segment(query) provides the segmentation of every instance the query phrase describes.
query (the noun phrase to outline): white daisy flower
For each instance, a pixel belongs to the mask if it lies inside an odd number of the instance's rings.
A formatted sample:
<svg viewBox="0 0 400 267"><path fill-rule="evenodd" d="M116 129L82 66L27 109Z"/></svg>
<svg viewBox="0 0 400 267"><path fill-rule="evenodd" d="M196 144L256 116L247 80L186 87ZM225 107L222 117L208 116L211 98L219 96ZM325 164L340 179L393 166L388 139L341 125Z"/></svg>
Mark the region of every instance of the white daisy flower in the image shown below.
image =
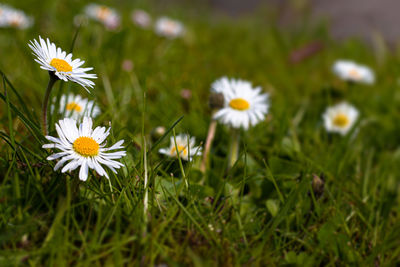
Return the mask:
<svg viewBox="0 0 400 267"><path fill-rule="evenodd" d="M269 95L261 93L261 87L253 88L251 83L247 81L236 79L230 79L223 77L213 83L211 87L212 92L223 94L224 102L224 106L214 114L214 119L218 119L222 123L230 126L234 128L242 128L247 129L251 126L255 125L265 118L265 115L268 113L269 105L268 101Z"/></svg>
<svg viewBox="0 0 400 267"><path fill-rule="evenodd" d="M58 138L50 136L45 137L53 143L43 145L42 148L56 148L62 151L51 155L46 160L53 160L61 158L54 167L55 171L68 162L61 170L62 173L74 170L80 166L79 176L80 180L86 181L88 177L88 168L93 169L101 176L109 177L106 171L101 165L105 165L115 173L117 173L116 169L119 169L123 164L114 160L120 158L126 155L126 151L117 151L108 153L108 151L122 149L124 140L120 140L112 146L107 148L105 147L106 143L105 141L110 132L110 128L101 127L99 126L92 130L92 119L89 117L84 117L82 123L77 128L77 123L74 119L66 118L56 123L56 129L58 134Z"/></svg>
<svg viewBox="0 0 400 267"><path fill-rule="evenodd" d="M135 25L136 25L142 28L148 28L151 26L152 20L150 16L147 12L143 10L137 9L132 12L131 18Z"/></svg>
<svg viewBox="0 0 400 267"><path fill-rule="evenodd" d="M0 3L0 27L5 27L6 23L5 16L4 17L4 12L6 12L6 10L8 7L9 6L1 5Z"/></svg>
<svg viewBox="0 0 400 267"><path fill-rule="evenodd" d="M60 99L59 108L59 114L63 114L67 117L77 120L79 120L85 117L93 117L91 118L97 117L100 113L99 106L95 105L94 101L89 100L78 95L68 94L70 95L62 95ZM53 104L51 108L52 112L54 112L55 105ZM56 100L56 98L53 99Z"/></svg>
<svg viewBox="0 0 400 267"><path fill-rule="evenodd" d="M373 84L375 80L375 77L373 72L369 67L362 65L360 65L352 61L344 60L339 60L334 63L333 68L333 72L341 79L346 81L357 82L368 84Z"/></svg>
<svg viewBox="0 0 400 267"><path fill-rule="evenodd" d="M179 21L173 20L167 17L161 17L156 21L155 26L155 30L158 35L163 36L169 38L175 38L179 37L183 35L185 31L183 24Z"/></svg>
<svg viewBox="0 0 400 267"><path fill-rule="evenodd" d="M351 130L357 119L359 115L358 110L353 106L345 102L343 102L331 107L328 107L323 115L324 125L328 132L338 133L344 136Z"/></svg>
<svg viewBox="0 0 400 267"><path fill-rule="evenodd" d="M175 143L175 139L173 135L170 139L170 146L167 148L163 148L159 149L159 153L166 155L170 157L178 157L178 154L176 148L178 148L179 154L179 156L183 159L187 161L191 161L194 156L202 155L201 154L201 147L197 146L196 148L195 143L195 137L191 137L191 139L189 135L183 134L181 134L176 136L176 145Z"/></svg>
<svg viewBox="0 0 400 267"><path fill-rule="evenodd" d="M86 62L79 59L72 60L72 53L68 54L60 48L57 48L55 44L50 42L47 37L47 42L39 36L39 43L36 39L32 41L28 45L32 50L34 55L37 57L35 61L40 64L42 69L47 70L54 73L58 78L64 81L71 81L79 84L87 90L87 87L93 88L94 83L88 79L95 79L98 77L94 74L89 74L85 72L92 70L94 68L80 68Z"/></svg>
<svg viewBox="0 0 400 267"><path fill-rule="evenodd" d="M108 29L113 30L119 27L121 19L119 13L115 10L109 7L92 3L92 4L87 5L85 8L85 13L88 17L101 23Z"/></svg>
<svg viewBox="0 0 400 267"><path fill-rule="evenodd" d="M23 11L15 9L11 7L4 5L0 5L0 27L8 27L20 29L26 29L32 26L33 24L33 18L26 15Z"/></svg>

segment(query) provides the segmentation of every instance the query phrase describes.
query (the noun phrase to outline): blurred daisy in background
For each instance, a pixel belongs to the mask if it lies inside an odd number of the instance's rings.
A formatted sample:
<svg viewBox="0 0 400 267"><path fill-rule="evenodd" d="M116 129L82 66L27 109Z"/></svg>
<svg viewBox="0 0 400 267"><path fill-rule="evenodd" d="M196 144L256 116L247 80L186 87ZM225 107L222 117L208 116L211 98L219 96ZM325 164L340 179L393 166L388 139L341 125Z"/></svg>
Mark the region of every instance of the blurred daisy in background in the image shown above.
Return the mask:
<svg viewBox="0 0 400 267"><path fill-rule="evenodd" d="M71 81L79 84L87 90L87 87L93 88L94 84L95 83L88 79L95 79L98 77L94 74L89 74L85 72L92 70L94 68L80 68L84 63L84 61L77 59L72 60L72 53L68 54L60 48L57 48L55 44L50 42L47 37L47 42L39 36L39 43L36 39L30 42L28 45L32 50L34 55L37 57L35 61L40 64L42 69L47 70L54 73L58 78L64 81Z"/></svg>
<svg viewBox="0 0 400 267"><path fill-rule="evenodd" d="M158 19L157 20L155 24L155 31L158 35L169 38L175 38L179 37L183 35L185 31L183 24L179 21L173 20L167 17L162 17Z"/></svg>
<svg viewBox="0 0 400 267"><path fill-rule="evenodd" d="M92 118L96 117L100 114L100 110L98 106L93 103L95 102L90 100L83 98L79 95L70 94L68 95L62 95L60 99L59 108L59 114L63 114L66 117L78 120L82 119L84 117L92 117ZM55 105L53 104L51 108L54 112Z"/></svg>
<svg viewBox="0 0 400 267"><path fill-rule="evenodd" d="M7 27L21 29L25 29L30 28L33 24L33 18L26 15L23 11L15 9L6 5L0 5L0 27Z"/></svg>
<svg viewBox="0 0 400 267"><path fill-rule="evenodd" d="M117 173L116 169L118 169L124 165L114 159L119 159L126 155L126 151L121 151L124 147L122 145L125 140L120 140L112 146L107 148L105 147L106 139L110 132L110 128L101 127L99 126L92 130L92 119L89 117L84 117L82 122L77 128L77 123L74 119L66 118L56 123L56 129L58 134L58 138L46 135L46 139L53 143L43 145L42 148L56 148L62 151L51 155L46 160L51 160L60 159L54 167L55 172L66 163L60 172L64 173L68 171L72 171L80 167L79 176L80 180L86 181L88 177L88 169L93 169L101 176L109 177L102 165L105 165L115 173ZM113 150L121 150L119 151L109 152Z"/></svg>
<svg viewBox="0 0 400 267"><path fill-rule="evenodd" d="M327 131L334 133L338 133L344 136L351 130L357 120L359 113L357 109L353 106L345 102L343 102L331 107L328 107L323 115L324 125Z"/></svg>
<svg viewBox="0 0 400 267"><path fill-rule="evenodd" d="M159 149L159 153L166 155L170 157L178 157L177 148L179 153L180 158L181 158L187 161L191 161L194 156L198 156L201 155L201 147L197 146L195 146L195 137L190 137L189 135L185 134L181 134L176 136L176 138L173 137L175 136L171 136L170 141L170 146L167 148L163 148ZM175 142L176 139L176 144Z"/></svg>
<svg viewBox="0 0 400 267"><path fill-rule="evenodd" d="M1 4L0 5L0 27L5 27L6 23L5 25L6 21L5 18L4 13L8 7L8 6Z"/></svg>
<svg viewBox="0 0 400 267"><path fill-rule="evenodd" d="M150 27L152 23L152 18L146 11L138 9L133 11L131 15L131 18L134 24L142 28L146 29Z"/></svg>
<svg viewBox="0 0 400 267"><path fill-rule="evenodd" d="M255 125L264 119L266 114L268 113L269 105L268 100L270 95L261 93L261 87L253 88L251 83L247 81L236 79L228 79L226 76L213 83L211 87L212 93L219 93L223 95L224 101L222 108L215 112L213 118L224 124L228 125L234 128L242 128L247 129L251 126Z"/></svg>
<svg viewBox="0 0 400 267"><path fill-rule="evenodd" d="M92 3L92 4L87 5L85 8L85 14L90 18L103 24L106 28L110 30L114 30L120 26L121 20L119 13L115 10L109 7Z"/></svg>
<svg viewBox="0 0 400 267"><path fill-rule="evenodd" d="M365 84L373 84L375 80L375 77L373 72L369 67L362 65L360 65L352 61L344 60L339 60L334 63L333 68L333 72L341 79L347 81L364 83Z"/></svg>

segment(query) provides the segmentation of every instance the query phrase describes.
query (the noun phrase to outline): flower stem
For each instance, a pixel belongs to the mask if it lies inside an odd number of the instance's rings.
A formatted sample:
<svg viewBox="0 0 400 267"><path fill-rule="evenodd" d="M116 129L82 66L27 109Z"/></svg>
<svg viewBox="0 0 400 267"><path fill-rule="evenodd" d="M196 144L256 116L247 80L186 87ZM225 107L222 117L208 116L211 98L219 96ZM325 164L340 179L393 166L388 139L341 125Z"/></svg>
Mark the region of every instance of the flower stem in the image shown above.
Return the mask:
<svg viewBox="0 0 400 267"><path fill-rule="evenodd" d="M215 136L217 122L216 120L212 120L209 126L208 133L206 141L205 146L203 157L200 169L203 173L205 172L209 164L209 155L212 143Z"/></svg>
<svg viewBox="0 0 400 267"><path fill-rule="evenodd" d="M144 207L144 218L146 223L147 223L148 203L148 179L147 160L147 153L146 142L145 138L143 138L144 150L143 158L144 170L144 185L145 193L143 201Z"/></svg>
<svg viewBox="0 0 400 267"><path fill-rule="evenodd" d="M47 118L48 104L51 92L52 89L55 83L58 79L57 76L55 76L53 72L49 72L49 80L45 94L43 104L42 111L43 127L43 131L44 135L48 135Z"/></svg>
<svg viewBox="0 0 400 267"><path fill-rule="evenodd" d="M229 155L229 164L228 169L230 169L233 167L237 160L238 159L239 145L240 134L239 129L236 129L232 128L231 131L232 136L231 141Z"/></svg>

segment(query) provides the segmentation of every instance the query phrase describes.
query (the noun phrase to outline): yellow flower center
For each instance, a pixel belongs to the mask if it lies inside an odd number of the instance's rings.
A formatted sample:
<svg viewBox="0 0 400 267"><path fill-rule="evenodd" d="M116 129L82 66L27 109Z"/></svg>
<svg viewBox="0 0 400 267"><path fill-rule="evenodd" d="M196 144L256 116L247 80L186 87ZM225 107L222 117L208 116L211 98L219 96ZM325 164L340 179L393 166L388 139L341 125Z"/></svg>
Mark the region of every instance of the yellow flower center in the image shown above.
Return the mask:
<svg viewBox="0 0 400 267"><path fill-rule="evenodd" d="M55 58L53 58L50 63L51 66L55 68L58 72L71 72L72 70L72 66L64 60Z"/></svg>
<svg viewBox="0 0 400 267"><path fill-rule="evenodd" d="M109 8L105 6L103 6L99 8L98 13L99 14L97 14L100 20L104 20L109 16L111 12Z"/></svg>
<svg viewBox="0 0 400 267"><path fill-rule="evenodd" d="M340 113L336 115L333 120L333 124L336 126L340 127L344 127L348 125L349 124L349 120L348 116L347 116L344 114Z"/></svg>
<svg viewBox="0 0 400 267"><path fill-rule="evenodd" d="M242 98L234 98L236 99L232 99L229 103L229 106L234 109L242 111L249 109L250 105L248 101Z"/></svg>
<svg viewBox="0 0 400 267"><path fill-rule="evenodd" d="M66 109L68 111L73 111L80 112L82 109L82 107L76 103L75 102L71 102L67 104Z"/></svg>
<svg viewBox="0 0 400 267"><path fill-rule="evenodd" d="M90 157L98 155L99 151L99 145L93 138L84 136L76 139L73 144L73 148L76 152L82 156L86 157Z"/></svg>
<svg viewBox="0 0 400 267"><path fill-rule="evenodd" d="M359 72L355 69L353 69L349 71L349 76L354 79L360 79L360 77L361 77Z"/></svg>
<svg viewBox="0 0 400 267"><path fill-rule="evenodd" d="M179 153L181 156L183 153L183 156L187 156L188 152L185 146L179 145L177 145ZM176 147L175 146L171 149L170 153L172 157L173 156L177 155L176 151Z"/></svg>

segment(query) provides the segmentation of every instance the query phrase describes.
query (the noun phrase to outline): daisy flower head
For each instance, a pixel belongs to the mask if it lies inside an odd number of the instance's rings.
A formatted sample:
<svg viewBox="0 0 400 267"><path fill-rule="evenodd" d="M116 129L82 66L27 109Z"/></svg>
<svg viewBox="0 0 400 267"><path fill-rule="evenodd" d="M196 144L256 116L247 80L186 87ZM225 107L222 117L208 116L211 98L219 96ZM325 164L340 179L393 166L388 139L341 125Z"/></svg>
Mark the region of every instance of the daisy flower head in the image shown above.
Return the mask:
<svg viewBox="0 0 400 267"><path fill-rule="evenodd" d="M333 72L341 79L346 81L357 82L367 84L373 84L375 80L375 77L373 72L369 67L362 65L360 65L352 61L346 60L339 60L334 63L333 68Z"/></svg>
<svg viewBox="0 0 400 267"><path fill-rule="evenodd" d="M175 38L179 37L183 35L185 31L185 29L182 23L178 21L171 19L167 17L162 17L158 19L157 20L155 24L155 31L158 35L172 39Z"/></svg>
<svg viewBox="0 0 400 267"><path fill-rule="evenodd" d="M83 98L79 95L70 94L65 96L65 94L61 96L59 106L59 114L63 114L67 117L77 120L79 120L85 117L93 117L91 118L97 117L100 113L99 106L95 105L94 101ZM55 105L52 105L52 111L54 111Z"/></svg>
<svg viewBox="0 0 400 267"><path fill-rule="evenodd" d="M131 15L131 18L134 24L142 28L146 29L150 27L152 23L152 19L150 15L145 11L144 10L136 9L138 10L134 10Z"/></svg>
<svg viewBox="0 0 400 267"><path fill-rule="evenodd" d="M59 137L45 136L52 143L41 146L44 148L55 148L62 151L51 155L46 160L51 160L60 159L54 167L55 172L66 163L60 172L64 173L68 171L72 171L80 167L79 176L80 180L86 181L88 177L88 173L89 169L93 169L101 176L109 177L102 165L105 165L115 173L117 173L116 169L119 169L123 164L114 160L121 158L126 155L126 151L121 151L124 140L119 141L110 147L106 148L106 139L110 132L110 128L97 126L93 131L92 126L92 119L89 117L84 117L78 128L77 123L74 119L66 118L56 123L56 129ZM118 150L120 151L108 152L113 150Z"/></svg>
<svg viewBox="0 0 400 267"><path fill-rule="evenodd" d="M121 19L119 13L115 10L109 7L102 5L91 3L85 7L85 14L90 18L103 24L106 28L110 30L114 30L120 26L120 23Z"/></svg>
<svg viewBox="0 0 400 267"><path fill-rule="evenodd" d="M30 28L33 24L33 18L26 15L23 11L15 9L11 7L4 5L0 5L0 27L7 27L19 29L25 29Z"/></svg>
<svg viewBox="0 0 400 267"><path fill-rule="evenodd" d="M72 54L70 53L68 54L60 48L58 47L47 38L46 41L39 36L39 42L35 39L27 45L32 49L33 53L36 57L35 61L40 64L42 69L47 70L55 75L59 79L66 81L71 81L77 83L82 86L88 91L87 87L93 88L94 84L95 83L88 79L95 79L98 77L94 74L90 74L85 72L92 70L92 67L86 68L80 67L86 62L79 59L79 58L72 60Z"/></svg>
<svg viewBox="0 0 400 267"><path fill-rule="evenodd" d="M359 113L357 109L353 106L345 102L343 102L332 106L328 107L323 115L324 125L328 132L338 133L344 136L351 130L357 120Z"/></svg>
<svg viewBox="0 0 400 267"><path fill-rule="evenodd" d="M8 7L9 6L7 6L0 4L0 27L6 27L6 20L4 14L6 11Z"/></svg>
<svg viewBox="0 0 400 267"><path fill-rule="evenodd" d="M218 110L214 115L213 118L218 120L222 123L230 126L234 128L243 128L247 130L250 127L255 125L265 118L265 116L268 112L269 106L268 100L270 95L261 93L261 87L253 88L250 82L238 79L228 79L227 77L223 77L214 82L211 87L212 93L218 93L222 94L224 99L223 107Z"/></svg>
<svg viewBox="0 0 400 267"><path fill-rule="evenodd" d="M179 134L181 135L177 135L175 139L174 136L171 136L170 141L170 146L166 148L163 148L159 149L159 153L166 155L170 157L176 157L177 159L179 153L180 158L187 161L191 161L194 156L202 155L201 154L201 147L197 146L195 146L195 137L190 137L189 135L185 134ZM175 142L176 139L176 144ZM177 151L178 150L178 154Z"/></svg>

